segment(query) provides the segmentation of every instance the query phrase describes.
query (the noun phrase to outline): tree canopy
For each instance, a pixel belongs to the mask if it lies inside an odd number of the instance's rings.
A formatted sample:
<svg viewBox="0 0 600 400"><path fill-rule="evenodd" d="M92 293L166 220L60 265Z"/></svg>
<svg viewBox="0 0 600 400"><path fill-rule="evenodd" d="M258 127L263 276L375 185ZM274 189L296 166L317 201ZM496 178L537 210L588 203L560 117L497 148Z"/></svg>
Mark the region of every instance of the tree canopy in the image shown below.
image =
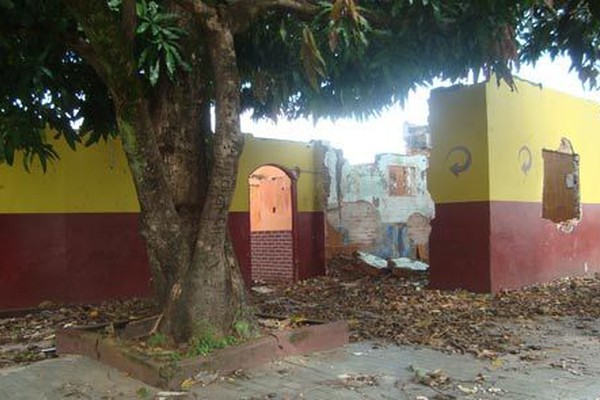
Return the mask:
<svg viewBox="0 0 600 400"><path fill-rule="evenodd" d="M600 4L591 0L567 1L472 1L410 0L372 1L338 0L332 1L205 1L211 5L231 8L236 27L236 49L242 84L241 88L242 108L253 110L255 117L342 116L366 116L395 101L402 100L408 91L437 77L453 80L474 74L495 72L508 80L512 64L521 61L534 61L545 53L555 56L567 53L583 82L595 86L599 68L598 54L600 46ZM73 147L82 138L73 127L90 134L89 143L116 131L113 105L105 85L83 55L87 48L80 24L63 2L50 0L2 0L0 4L0 71L4 79L0 94L0 146L5 159L11 164L15 150L24 150L29 162L36 156L44 162L57 156L38 134L47 123ZM148 94L160 89L159 79L176 79L190 69L190 52L182 51L180 40L188 34L180 21L193 1L137 1L135 10L127 11L120 0L109 0L105 6L111 9L115 20L133 12L137 20L134 32L137 69L144 80ZM211 99L209 74L206 97ZM198 54L206 50L201 43Z"/></svg>

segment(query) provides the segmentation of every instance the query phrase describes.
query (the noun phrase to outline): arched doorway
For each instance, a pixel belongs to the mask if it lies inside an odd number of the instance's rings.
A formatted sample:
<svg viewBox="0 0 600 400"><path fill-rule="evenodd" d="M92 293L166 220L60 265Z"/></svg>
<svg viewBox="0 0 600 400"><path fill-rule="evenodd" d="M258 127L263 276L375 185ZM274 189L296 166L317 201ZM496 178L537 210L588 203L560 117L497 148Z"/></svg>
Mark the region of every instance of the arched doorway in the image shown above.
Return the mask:
<svg viewBox="0 0 600 400"><path fill-rule="evenodd" d="M294 226L295 204L293 197L294 191L294 181L291 175L281 168L270 165L264 165L252 172L249 177L250 203L250 241L251 255L250 260L252 281L261 281L270 283L279 282L289 282L294 280L296 275L296 269L294 245Z"/></svg>

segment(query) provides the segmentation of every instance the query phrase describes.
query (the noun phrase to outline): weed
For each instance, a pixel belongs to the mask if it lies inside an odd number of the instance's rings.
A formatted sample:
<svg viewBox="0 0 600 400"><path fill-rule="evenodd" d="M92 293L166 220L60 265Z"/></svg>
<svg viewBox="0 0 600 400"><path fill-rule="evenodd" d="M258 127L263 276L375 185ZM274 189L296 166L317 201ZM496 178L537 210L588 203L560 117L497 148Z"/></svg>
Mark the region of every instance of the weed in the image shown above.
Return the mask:
<svg viewBox="0 0 600 400"><path fill-rule="evenodd" d="M220 338L211 333L204 335L200 337L195 337L191 339L190 344L190 348L188 351L187 356L190 357L202 355L204 356L210 354L213 350L224 348L231 345L235 344L239 341L235 337L231 336L221 337Z"/></svg>
<svg viewBox="0 0 600 400"><path fill-rule="evenodd" d="M181 361L182 357L183 358L181 353L178 351L173 351L168 356L170 361L175 362Z"/></svg>
<svg viewBox="0 0 600 400"><path fill-rule="evenodd" d="M239 320L234 323L233 327L235 332L238 337L242 338L246 338L250 337L251 333L251 327L249 322L245 320Z"/></svg>
<svg viewBox="0 0 600 400"><path fill-rule="evenodd" d="M167 342L167 336L161 333L155 333L149 337L147 341L147 345L152 348L161 347L163 347Z"/></svg>
<svg viewBox="0 0 600 400"><path fill-rule="evenodd" d="M137 389L136 393L138 398L143 399L149 399L151 395L150 391L146 388L145 387L141 387Z"/></svg>

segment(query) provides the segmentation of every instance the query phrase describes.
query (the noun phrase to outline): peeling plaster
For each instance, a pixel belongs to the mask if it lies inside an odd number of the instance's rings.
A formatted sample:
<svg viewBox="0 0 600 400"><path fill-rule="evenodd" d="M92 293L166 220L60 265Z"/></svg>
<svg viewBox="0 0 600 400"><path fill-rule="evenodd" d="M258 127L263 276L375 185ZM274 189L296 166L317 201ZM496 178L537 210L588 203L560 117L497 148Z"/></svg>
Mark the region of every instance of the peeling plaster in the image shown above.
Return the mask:
<svg viewBox="0 0 600 400"><path fill-rule="evenodd" d="M408 223L409 219L417 215L423 220L428 221L434 217L434 204L427 190L426 173L428 162L426 155L378 154L372 164L351 165L344 159L341 151L324 145L323 160L324 170L328 176L324 177L329 186L325 191L328 228L337 230L330 236L338 238L341 234L343 243L328 241L329 252L342 252L345 245L348 251L360 250L370 252L382 258L403 257L416 257L416 245L427 246L430 228L422 223L413 228ZM392 180L392 170L404 171L401 175L403 195L395 195L397 182ZM420 255L426 254L427 250L419 250Z"/></svg>

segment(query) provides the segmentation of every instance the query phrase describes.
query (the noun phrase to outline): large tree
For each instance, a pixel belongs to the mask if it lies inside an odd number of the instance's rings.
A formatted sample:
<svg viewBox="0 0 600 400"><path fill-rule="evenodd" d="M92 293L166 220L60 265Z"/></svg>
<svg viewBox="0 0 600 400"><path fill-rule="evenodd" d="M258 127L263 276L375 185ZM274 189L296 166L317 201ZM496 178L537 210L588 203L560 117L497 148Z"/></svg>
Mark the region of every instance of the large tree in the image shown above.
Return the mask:
<svg viewBox="0 0 600 400"><path fill-rule="evenodd" d="M42 132L49 125L74 148L117 134L122 140L141 206L141 229L146 241L155 292L164 312L162 330L178 342L209 332L224 336L235 326L251 326L252 317L246 307L245 292L227 231L227 217L243 140L240 130L240 112L251 109L256 117L365 117L396 101L402 101L410 89L438 78L455 80L475 73L495 74L511 85L510 70L520 58L531 61L548 51L553 56L567 52L584 81L595 86L598 69L600 30L597 0L524 0L509 2L502 0L145 0L0 0L0 71L4 79L0 88L0 155L11 165L17 152L22 152L26 167L33 162L45 163L58 157ZM215 109L215 131L211 131L211 108Z"/></svg>

